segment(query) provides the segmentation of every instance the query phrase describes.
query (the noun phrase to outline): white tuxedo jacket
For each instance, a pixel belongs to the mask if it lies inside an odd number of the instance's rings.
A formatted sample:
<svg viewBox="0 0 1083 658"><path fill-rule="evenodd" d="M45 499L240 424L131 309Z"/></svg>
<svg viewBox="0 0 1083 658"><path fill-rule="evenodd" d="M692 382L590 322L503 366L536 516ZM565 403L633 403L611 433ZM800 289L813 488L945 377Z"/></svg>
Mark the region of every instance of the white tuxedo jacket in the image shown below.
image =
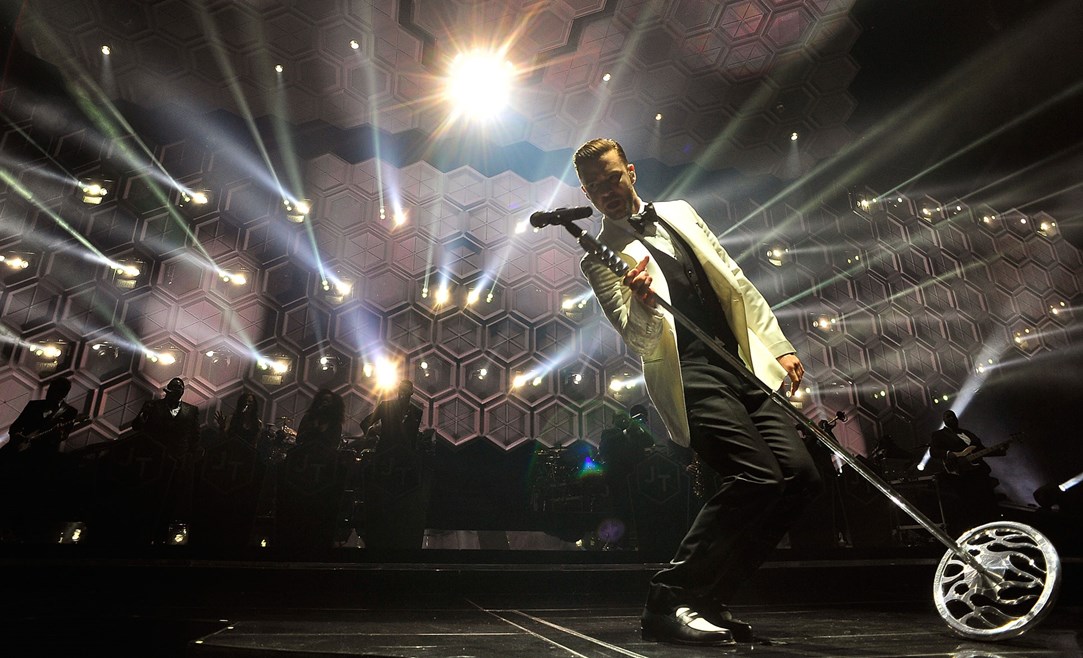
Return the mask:
<svg viewBox="0 0 1083 658"><path fill-rule="evenodd" d="M702 265L726 315L729 325L738 341L739 355L744 364L770 389L777 389L787 374L776 358L796 351L782 332L775 316L763 296L744 275L738 264L729 256L695 210L686 201L654 202L655 212L689 244ZM634 298L630 289L598 259L588 255L581 261L581 266L606 316L631 350L641 358L647 393L661 416L672 439L682 446L689 446L690 436L676 336L676 325L673 315L661 308L651 309ZM598 239L618 253L631 268L650 252L625 222L612 222L604 218ZM646 271L653 279L652 288L661 299L670 302L670 291L664 276L652 257Z"/></svg>

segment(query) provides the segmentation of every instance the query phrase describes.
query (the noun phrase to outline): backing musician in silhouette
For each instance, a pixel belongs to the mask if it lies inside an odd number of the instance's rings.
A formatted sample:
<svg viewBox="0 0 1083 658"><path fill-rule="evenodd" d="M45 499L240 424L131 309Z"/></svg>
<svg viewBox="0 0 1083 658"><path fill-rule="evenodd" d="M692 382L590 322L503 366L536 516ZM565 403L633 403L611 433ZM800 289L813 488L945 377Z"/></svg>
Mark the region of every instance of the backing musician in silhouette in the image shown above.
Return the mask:
<svg viewBox="0 0 1083 658"><path fill-rule="evenodd" d="M938 476L944 498L949 533L957 536L966 529L999 519L999 513L995 488L1000 482L991 475L991 469L984 459L971 459L969 455L984 449L982 442L974 433L959 426L958 418L951 409L943 414L944 427L932 433L930 443L930 455L942 461L946 470Z"/></svg>
<svg viewBox="0 0 1083 658"><path fill-rule="evenodd" d="M415 388L412 382L404 379L399 384L396 396L382 400L371 413L362 420L360 424L363 432L368 436L378 435L377 450L385 450L396 445L405 445L409 447L415 447L422 415L422 408L411 400Z"/></svg>

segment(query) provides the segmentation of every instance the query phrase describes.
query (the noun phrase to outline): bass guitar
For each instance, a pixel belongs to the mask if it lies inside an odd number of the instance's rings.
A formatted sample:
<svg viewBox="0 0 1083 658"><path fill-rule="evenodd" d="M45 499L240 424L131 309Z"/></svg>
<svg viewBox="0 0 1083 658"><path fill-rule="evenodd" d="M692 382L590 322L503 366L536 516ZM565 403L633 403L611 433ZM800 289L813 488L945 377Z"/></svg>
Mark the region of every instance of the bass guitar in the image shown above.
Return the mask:
<svg viewBox="0 0 1083 658"><path fill-rule="evenodd" d="M979 459L990 456L1001 456L1005 454L1012 443L1022 439L1023 433L1015 433L1010 436L1008 440L992 446L980 449L973 445L969 446L963 450L955 452L948 452L943 460L945 471L951 474L956 475L963 473L975 467Z"/></svg>

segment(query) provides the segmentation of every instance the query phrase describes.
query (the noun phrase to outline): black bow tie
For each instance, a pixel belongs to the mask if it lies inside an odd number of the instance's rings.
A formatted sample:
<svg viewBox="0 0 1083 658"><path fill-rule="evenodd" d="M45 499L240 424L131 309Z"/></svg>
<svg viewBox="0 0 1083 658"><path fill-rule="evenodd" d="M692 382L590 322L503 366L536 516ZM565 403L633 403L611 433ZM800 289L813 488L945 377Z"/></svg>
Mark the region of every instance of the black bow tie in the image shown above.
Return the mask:
<svg viewBox="0 0 1083 658"><path fill-rule="evenodd" d="M647 203L644 208L640 213L630 216L628 221L637 234L644 234L647 227L655 223L658 217L655 211L652 203Z"/></svg>

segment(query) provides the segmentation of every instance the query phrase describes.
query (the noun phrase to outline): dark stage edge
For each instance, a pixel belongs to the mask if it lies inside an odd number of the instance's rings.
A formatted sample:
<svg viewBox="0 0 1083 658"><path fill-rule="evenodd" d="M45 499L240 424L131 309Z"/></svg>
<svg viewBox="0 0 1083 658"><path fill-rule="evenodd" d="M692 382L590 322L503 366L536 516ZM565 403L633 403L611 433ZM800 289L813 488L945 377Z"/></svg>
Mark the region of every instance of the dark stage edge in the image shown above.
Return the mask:
<svg viewBox="0 0 1083 658"><path fill-rule="evenodd" d="M1020 638L996 643L973 642L953 635L932 606L932 578L942 550L923 548L877 552L844 550L798 556L784 551L767 563L733 607L770 641L729 649L699 649L642 642L637 624L647 581L659 564L636 562L631 554L621 563L595 555L511 554L506 551L420 551L407 562L384 561L290 562L181 559L162 554L120 558L80 556L70 560L59 551L35 557L5 551L0 557L5 581L0 655L9 656L54 656L73 653L113 656L351 656L440 658L521 656L658 657L704 655L806 656L1081 656L1079 632L1083 627L1083 598L1079 582L1083 558L1063 557L1064 583L1058 602L1044 623Z"/></svg>

